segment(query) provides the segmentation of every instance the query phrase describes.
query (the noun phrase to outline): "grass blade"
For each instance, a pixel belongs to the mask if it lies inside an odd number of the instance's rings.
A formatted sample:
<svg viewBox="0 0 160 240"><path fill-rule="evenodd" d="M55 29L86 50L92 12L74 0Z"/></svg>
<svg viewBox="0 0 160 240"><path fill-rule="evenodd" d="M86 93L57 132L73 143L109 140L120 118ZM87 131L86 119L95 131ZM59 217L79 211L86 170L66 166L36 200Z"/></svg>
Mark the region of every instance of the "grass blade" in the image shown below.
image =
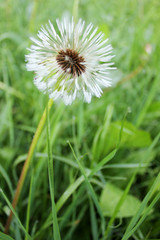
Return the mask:
<svg viewBox="0 0 160 240"><path fill-rule="evenodd" d="M72 227L72 229L71 227L67 234L65 238L65 240L70 240L74 238L72 236L77 227L79 223L83 217L87 209L87 208L86 204L85 207L84 205L80 212L77 218L78 219L77 223L75 223Z"/></svg>
<svg viewBox="0 0 160 240"><path fill-rule="evenodd" d="M104 165L108 162L113 159L113 158L116 154L118 149L117 148L115 149L104 158L94 167L95 168L91 170L90 176L92 176L97 172L102 169Z"/></svg>
<svg viewBox="0 0 160 240"><path fill-rule="evenodd" d="M152 101L152 99L153 99L158 88L157 86L159 85L159 77L157 77L154 81L151 88L149 92L149 96L148 94L147 99L137 119L136 124L138 128L141 124L144 118L148 108L150 105Z"/></svg>
<svg viewBox="0 0 160 240"><path fill-rule="evenodd" d="M145 219L149 213L150 211L154 206L160 198L160 193L158 193L147 209L145 211L143 215L134 228L124 236L124 238L125 240L129 239L129 236L130 238L133 234L135 232Z"/></svg>
<svg viewBox="0 0 160 240"><path fill-rule="evenodd" d="M14 240L14 239L7 235L1 232L0 233L0 239L3 240Z"/></svg>
<svg viewBox="0 0 160 240"><path fill-rule="evenodd" d="M57 212L59 211L72 194L84 181L85 179L83 175L82 175L72 184L66 189L56 204L56 208ZM91 177L97 172L103 168L104 164L105 164L111 160L115 155L117 151L117 149L115 149L97 164L93 170L87 169L85 169L87 177ZM39 234L49 226L50 226L51 216L52 215L49 215L46 221L41 229L41 231L38 231L35 236L35 237L39 236Z"/></svg>
<svg viewBox="0 0 160 240"><path fill-rule="evenodd" d="M5 170L0 163L0 172L3 177L5 180L7 184L11 194L13 197L13 189L12 184L10 180L8 175Z"/></svg>
<svg viewBox="0 0 160 240"><path fill-rule="evenodd" d="M71 203L63 216L62 220L61 221L59 227L60 225L60 229L62 229L64 227L70 216L73 212L79 203L79 202L84 191L84 185L82 185L79 190L77 194L75 196L74 201L71 202L73 203Z"/></svg>
<svg viewBox="0 0 160 240"><path fill-rule="evenodd" d="M108 224L107 228L105 232L105 236L106 240L109 233L110 228L114 221L119 210L125 199L125 198L127 195L131 187L136 175L137 171L136 170L129 182L126 188L119 201L110 220Z"/></svg>
<svg viewBox="0 0 160 240"><path fill-rule="evenodd" d="M54 194L54 179L53 162L52 153L51 149L50 134L50 127L49 114L49 110L47 105L47 136L48 152L48 166L49 182L50 192L51 196L52 210L53 226L53 230L54 238L55 240L59 240L61 239L59 229L57 217L56 210Z"/></svg>
<svg viewBox="0 0 160 240"><path fill-rule="evenodd" d="M154 182L150 190L147 194L142 202L140 207L136 214L133 217L130 222L129 226L128 226L124 235L122 239L123 240L127 240L128 238L126 237L128 234L136 224L137 221L138 223L138 220L142 214L144 210L147 205L147 204L152 196L154 191L155 191L155 187L156 187L158 182L159 182L160 173L159 173Z"/></svg>
<svg viewBox="0 0 160 240"><path fill-rule="evenodd" d="M105 220L100 206L96 195L92 186L90 183L87 175L84 168L83 167L81 163L77 158L73 149L70 143L68 142L74 156L75 160L76 160L78 165L79 165L80 170L84 178L89 191L96 207L99 214L101 218L102 224L101 222L102 231L102 235L104 234L105 222Z"/></svg>
<svg viewBox="0 0 160 240"><path fill-rule="evenodd" d="M7 197L3 191L4 190L0 189L0 192L2 196L6 202L13 213L16 219L17 219L17 223L18 222L20 227L27 236L28 238L28 240L32 240L32 237L28 234L26 230L22 224L16 212L12 206L12 205L9 201Z"/></svg>
<svg viewBox="0 0 160 240"><path fill-rule="evenodd" d="M32 172L31 179L30 183L29 196L27 210L26 225L26 230L28 234L29 231L29 223L30 215L31 203L32 193L33 179L33 169ZM26 234L25 239L26 240L28 239Z"/></svg>
<svg viewBox="0 0 160 240"><path fill-rule="evenodd" d="M96 215L93 203L91 198L89 198L90 208L90 214L91 224L92 234L93 240L98 240L98 229Z"/></svg>

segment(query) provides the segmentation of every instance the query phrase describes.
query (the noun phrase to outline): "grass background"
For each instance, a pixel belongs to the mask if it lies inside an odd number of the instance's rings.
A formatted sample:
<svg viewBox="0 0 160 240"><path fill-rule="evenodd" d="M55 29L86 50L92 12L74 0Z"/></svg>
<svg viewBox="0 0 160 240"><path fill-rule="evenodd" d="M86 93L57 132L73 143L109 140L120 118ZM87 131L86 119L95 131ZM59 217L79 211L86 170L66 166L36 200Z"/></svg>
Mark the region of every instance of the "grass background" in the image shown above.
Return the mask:
<svg viewBox="0 0 160 240"><path fill-rule="evenodd" d="M112 88L104 91L103 96L99 99L93 98L91 105L78 101L67 107L62 103L55 103L50 112L50 142L54 158L55 186L55 201L57 202L58 218L61 236L62 240L73 239L134 239L160 239L160 207L157 203L159 199L159 168L160 147L159 143L160 123L160 75L159 71L160 61L160 47L159 43L160 35L159 25L160 19L160 4L158 0L149 1L135 0L107 0L80 0L78 12L80 17L88 23L92 22L109 37L114 49L116 70L112 75L114 83ZM29 36L35 36L41 25L47 23L49 18L55 26L55 18L61 18L66 14L72 15L74 1L12 0L2 1L0 3L0 157L0 187L11 202L13 198L18 179L36 128L46 105L46 96L40 93L33 84L33 73L26 71L24 56L30 44ZM51 203L48 180L47 165L47 143L46 128L40 138L27 176L16 212L24 227L33 239L43 240L53 240L51 210ZM0 199L0 231L3 232L9 208L2 193ZM14 218L11 225L9 234L13 239L22 240L26 234L22 231L16 218ZM122 129L121 141L117 151L116 146ZM146 53L146 47L151 47L151 54ZM1 233L1 239L11 239ZM113 155L106 158L112 150ZM130 200L127 195L128 190L131 198ZM75 160L74 153L79 161ZM90 171L94 173L89 176Z"/></svg>

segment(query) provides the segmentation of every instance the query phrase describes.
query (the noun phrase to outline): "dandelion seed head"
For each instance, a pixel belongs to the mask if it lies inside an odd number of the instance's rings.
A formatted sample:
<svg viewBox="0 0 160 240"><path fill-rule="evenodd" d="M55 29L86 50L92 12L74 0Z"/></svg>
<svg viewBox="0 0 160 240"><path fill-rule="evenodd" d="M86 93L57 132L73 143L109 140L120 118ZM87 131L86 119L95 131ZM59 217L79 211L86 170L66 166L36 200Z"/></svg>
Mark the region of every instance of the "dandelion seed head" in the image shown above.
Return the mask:
<svg viewBox="0 0 160 240"><path fill-rule="evenodd" d="M56 55L56 60L58 64L62 69L65 72L74 76L74 77L79 76L84 72L85 72L85 61L83 56L79 56L79 53L72 49L67 49L64 51L65 50L61 50L59 51L57 57Z"/></svg>
<svg viewBox="0 0 160 240"><path fill-rule="evenodd" d="M93 26L91 23L85 27L85 23L81 18L76 25L73 20L65 19L61 21L57 19L58 32L56 32L54 27L50 21L44 28L43 25L37 35L38 39L32 37L31 39L33 43L29 49L29 53L25 56L26 60L26 66L28 71L34 71L35 75L34 82L38 89L44 93L48 93L50 98L57 100L62 99L66 105L70 104L77 98L81 98L86 102L90 102L93 96L100 97L102 94L102 88L111 86L111 80L108 75L110 70L114 69L112 60L112 46L107 43L108 39L104 40L104 36L101 32L97 34L97 28L93 30Z"/></svg>

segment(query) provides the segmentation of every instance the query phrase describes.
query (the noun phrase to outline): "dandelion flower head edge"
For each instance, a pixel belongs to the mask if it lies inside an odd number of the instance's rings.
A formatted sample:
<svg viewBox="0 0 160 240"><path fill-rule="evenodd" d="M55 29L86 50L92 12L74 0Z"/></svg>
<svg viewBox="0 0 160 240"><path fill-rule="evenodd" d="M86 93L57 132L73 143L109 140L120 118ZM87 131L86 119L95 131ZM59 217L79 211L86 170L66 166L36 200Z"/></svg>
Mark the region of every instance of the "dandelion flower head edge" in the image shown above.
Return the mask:
<svg viewBox="0 0 160 240"><path fill-rule="evenodd" d="M108 39L103 40L104 36L103 32L97 33L98 28L93 29L93 24L91 23L85 27L85 22L81 18L76 25L72 17L72 20L64 19L61 21L58 19L56 20L58 32L57 33L53 25L49 20L48 25L42 26L37 35L38 39L31 37L33 43L29 49L29 53L25 56L27 71L34 71L35 75L34 82L38 89L44 93L48 93L50 98L55 100L62 99L66 105L70 104L77 98L81 98L86 102L91 102L92 96L100 97L102 94L102 88L111 86L111 80L109 77L109 70L114 69L111 59L113 58L112 54L112 46L107 43Z"/></svg>

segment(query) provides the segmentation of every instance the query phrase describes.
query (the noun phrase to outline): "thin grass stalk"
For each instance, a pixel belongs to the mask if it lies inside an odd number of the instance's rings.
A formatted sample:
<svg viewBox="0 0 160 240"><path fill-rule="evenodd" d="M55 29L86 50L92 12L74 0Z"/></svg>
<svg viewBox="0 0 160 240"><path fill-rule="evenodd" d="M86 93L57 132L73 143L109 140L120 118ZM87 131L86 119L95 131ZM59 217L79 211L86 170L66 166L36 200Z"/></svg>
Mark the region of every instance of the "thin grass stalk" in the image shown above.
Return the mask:
<svg viewBox="0 0 160 240"><path fill-rule="evenodd" d="M53 161L52 152L51 148L50 135L50 129L49 112L49 107L48 105L47 112L47 136L48 154L48 165L49 183L50 191L52 207L52 211L53 229L53 233L54 237L53 239L57 240L61 240L59 228L58 223L56 211L55 201L54 192L54 178Z"/></svg>
<svg viewBox="0 0 160 240"><path fill-rule="evenodd" d="M17 186L16 190L12 204L13 209L15 209L16 206L20 196L24 181L26 177L26 175L28 171L33 154L35 149L37 145L37 143L43 129L44 125L46 121L46 107L43 113L36 131L30 146L27 157L24 164ZM8 232L10 225L12 219L13 213L14 212L10 211L10 214L7 220L5 227L5 233L9 233ZM48 109L49 111L53 103L53 101L51 98L48 103Z"/></svg>
<svg viewBox="0 0 160 240"><path fill-rule="evenodd" d="M29 195L28 202L27 210L26 223L26 232L29 233L29 225L30 215L31 207L32 195L33 181L33 168L32 171L30 183ZM27 234L25 237L25 240L28 240Z"/></svg>
<svg viewBox="0 0 160 240"><path fill-rule="evenodd" d="M102 224L101 222L102 236L104 236L105 228L105 220L99 204L97 197L93 188L89 181L87 174L84 169L82 165L78 159L77 158L74 151L72 146L71 145L69 141L68 142L68 143L72 151L74 157L77 162L77 163L82 174L86 183L88 189L94 202L94 203L101 218Z"/></svg>
<svg viewBox="0 0 160 240"><path fill-rule="evenodd" d="M0 190L0 195L2 195L2 196L9 207L12 211L18 223L20 228L21 228L25 235L26 234L28 238L28 240L33 240L31 236L26 232L26 230L20 220L15 210L12 206L12 205L5 194L1 188Z"/></svg>

